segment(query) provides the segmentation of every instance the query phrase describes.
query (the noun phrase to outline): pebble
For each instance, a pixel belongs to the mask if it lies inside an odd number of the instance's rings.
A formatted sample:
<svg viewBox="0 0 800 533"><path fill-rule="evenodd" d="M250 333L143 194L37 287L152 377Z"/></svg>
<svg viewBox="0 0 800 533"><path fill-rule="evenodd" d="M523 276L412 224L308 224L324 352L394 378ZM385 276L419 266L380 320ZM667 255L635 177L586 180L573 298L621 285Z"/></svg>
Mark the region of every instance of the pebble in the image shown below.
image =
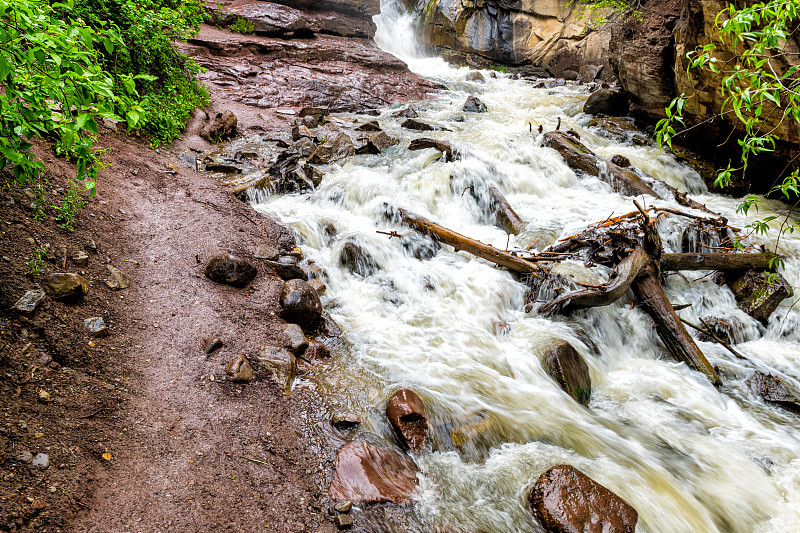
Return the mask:
<svg viewBox="0 0 800 533"><path fill-rule="evenodd" d="M333 521L337 528L342 529L348 529L352 528L354 522L352 517L348 514L339 514L334 517Z"/></svg>
<svg viewBox="0 0 800 533"><path fill-rule="evenodd" d="M346 501L338 502L334 505L334 510L338 513L349 513L353 505L351 501L347 500Z"/></svg>
<svg viewBox="0 0 800 533"><path fill-rule="evenodd" d="M72 262L77 266L87 266L89 257L86 252L82 250L77 250L72 256Z"/></svg>
<svg viewBox="0 0 800 533"><path fill-rule="evenodd" d="M2 256L2 259L7 262L11 262L12 261L10 257L6 256Z"/></svg>
<svg viewBox="0 0 800 533"><path fill-rule="evenodd" d="M117 268L109 264L106 267L111 277L105 282L108 287L113 290L120 290L130 288L130 280L124 273Z"/></svg>
<svg viewBox="0 0 800 533"><path fill-rule="evenodd" d="M33 457L31 462L32 466L39 467L45 469L49 467L49 455L42 453L38 453Z"/></svg>
<svg viewBox="0 0 800 533"><path fill-rule="evenodd" d="M84 324L85 328L89 334L96 337L102 336L106 336L110 333L104 321L101 317L92 317L84 320Z"/></svg>
<svg viewBox="0 0 800 533"><path fill-rule="evenodd" d="M240 354L226 365L225 371L231 381L241 383L248 383L252 381L253 377L253 372L251 367L245 356Z"/></svg>
<svg viewBox="0 0 800 533"><path fill-rule="evenodd" d="M215 337L208 340L205 345L204 350L205 354L210 354L224 346L224 342L219 338Z"/></svg>
<svg viewBox="0 0 800 533"><path fill-rule="evenodd" d="M26 450L22 452L16 457L16 460L26 464L31 462L33 458L33 456L31 452L27 450Z"/></svg>
<svg viewBox="0 0 800 533"><path fill-rule="evenodd" d="M39 399L44 402L49 402L51 398L50 394L45 390L40 390L39 393Z"/></svg>

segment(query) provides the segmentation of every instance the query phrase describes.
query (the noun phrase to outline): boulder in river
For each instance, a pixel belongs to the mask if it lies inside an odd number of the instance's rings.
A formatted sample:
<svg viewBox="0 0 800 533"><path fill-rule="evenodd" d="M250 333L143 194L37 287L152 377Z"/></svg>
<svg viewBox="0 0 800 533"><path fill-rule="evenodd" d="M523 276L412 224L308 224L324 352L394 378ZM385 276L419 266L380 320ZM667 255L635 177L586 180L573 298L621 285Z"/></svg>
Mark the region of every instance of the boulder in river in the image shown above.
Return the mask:
<svg viewBox="0 0 800 533"><path fill-rule="evenodd" d="M313 330L319 325L322 315L322 306L318 294L305 280L299 279L293 279L285 282L282 292L280 302L283 308L281 315L286 321L296 323L306 330Z"/></svg>
<svg viewBox="0 0 800 533"><path fill-rule="evenodd" d="M377 120L373 120L368 122L367 122L356 128L356 131L369 132L378 132L383 130Z"/></svg>
<svg viewBox="0 0 800 533"><path fill-rule="evenodd" d="M629 103L629 99L628 95L622 92L609 89L599 89L591 94L584 105L583 112L589 114L603 114L611 116L624 116L628 114Z"/></svg>
<svg viewBox="0 0 800 533"><path fill-rule="evenodd" d="M332 140L318 146L310 158L309 162L313 164L328 164L336 162L351 156L355 154L355 149L351 139L346 133L341 133Z"/></svg>
<svg viewBox="0 0 800 533"><path fill-rule="evenodd" d="M74 302L82 298L88 292L89 284L85 278L77 274L71 273L53 273L46 278L45 284L53 299L68 302Z"/></svg>
<svg viewBox="0 0 800 533"><path fill-rule="evenodd" d="M367 142L359 149L358 153L379 154L391 147L399 144L399 139L389 135L386 133L381 131L372 135L367 138Z"/></svg>
<svg viewBox="0 0 800 533"><path fill-rule="evenodd" d="M483 74L479 71L475 70L472 70L465 78L466 81L483 82L485 82L485 78Z"/></svg>
<svg viewBox="0 0 800 533"><path fill-rule="evenodd" d="M335 474L329 490L329 495L332 500L347 500L357 503L391 502L400 504L408 502L412 497L417 485L416 475L418 470L413 461L395 452L377 447L364 442L352 442L338 449L335 464Z"/></svg>
<svg viewBox="0 0 800 533"><path fill-rule="evenodd" d="M757 371L748 379L751 388L755 393L766 401L800 413L800 397L787 389L779 377Z"/></svg>
<svg viewBox="0 0 800 533"><path fill-rule="evenodd" d="M412 107L408 107L394 113L392 117L401 118L417 118L418 114Z"/></svg>
<svg viewBox="0 0 800 533"><path fill-rule="evenodd" d="M348 240L343 246L340 255L339 263L346 268L352 273L365 277L375 274L381 267L374 258L366 251L362 245L352 240Z"/></svg>
<svg viewBox="0 0 800 533"><path fill-rule="evenodd" d="M428 419L424 404L416 393L408 389L400 389L387 401L386 414L395 436L401 448L417 453L424 451L428 444Z"/></svg>
<svg viewBox="0 0 800 533"><path fill-rule="evenodd" d="M443 153L445 160L449 162L454 160L458 154L453 148L451 144L445 141L423 137L412 140L409 145L408 150L413 151L421 150L429 148L433 148Z"/></svg>
<svg viewBox="0 0 800 533"><path fill-rule="evenodd" d="M566 393L583 405L588 405L591 397L591 380L588 367L580 354L568 343L564 341L559 341L548 348L545 355L544 361L547 371Z"/></svg>
<svg viewBox="0 0 800 533"><path fill-rule="evenodd" d="M638 519L638 512L624 500L602 485L598 483L570 465L557 465L544 472L538 479L528 497L532 512L548 533L633 533Z"/></svg>
<svg viewBox="0 0 800 533"><path fill-rule="evenodd" d="M245 260L228 253L220 253L211 258L207 264L205 270L205 274L209 279L218 283L230 285L234 287L241 288L245 287L256 277L257 271L253 265Z"/></svg>
<svg viewBox="0 0 800 533"><path fill-rule="evenodd" d="M486 106L480 99L475 96L469 96L466 101L463 107L463 111L465 112L484 113L488 111Z"/></svg>
<svg viewBox="0 0 800 533"><path fill-rule="evenodd" d="M408 129L420 131L452 131L447 128L437 125L433 125L420 121L413 119L406 119L401 125L401 127Z"/></svg>
<svg viewBox="0 0 800 533"><path fill-rule="evenodd" d="M769 317L783 300L793 294L792 288L781 274L763 272L759 273L754 270L750 270L734 280L728 280L728 284L734 294L737 304L744 312L765 324Z"/></svg>

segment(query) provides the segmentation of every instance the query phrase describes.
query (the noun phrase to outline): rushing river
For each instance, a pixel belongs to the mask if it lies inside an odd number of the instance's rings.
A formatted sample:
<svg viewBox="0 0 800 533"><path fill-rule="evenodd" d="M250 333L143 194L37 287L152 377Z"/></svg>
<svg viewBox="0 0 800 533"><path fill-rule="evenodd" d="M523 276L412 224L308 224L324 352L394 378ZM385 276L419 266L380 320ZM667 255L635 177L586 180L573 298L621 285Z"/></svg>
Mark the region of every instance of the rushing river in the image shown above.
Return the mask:
<svg viewBox="0 0 800 533"><path fill-rule="evenodd" d="M670 358L657 338L651 320L626 297L613 305L549 319L523 311L526 286L493 265L444 245L432 259L418 260L407 250L427 244L410 229L386 221L385 204L404 208L500 249L542 248L595 222L634 210L631 198L620 195L599 179L577 176L554 150L542 147L537 125L552 131L561 116L563 129L574 128L587 146L606 158L620 153L645 172L676 187L730 219L732 225L744 227L749 221L736 213L737 199L710 193L696 173L654 147L615 143L586 126L591 118L581 112L588 93L585 87L534 88L532 83L485 71L485 83L464 81L469 70L451 67L439 59L421 59L411 45L410 21L394 15L387 4L377 39L378 44L407 61L411 69L449 87L436 99L415 104L421 119L453 130L424 133L462 148L468 156L446 163L434 149L410 152L405 147L420 133L402 129L388 108L377 118L386 132L403 140L381 155L358 155L330 168L320 187L309 193L259 197L255 207L291 226L305 255L325 270L328 289L322 300L345 333L332 367L317 376L319 390L334 411L358 412L363 421L356 437L387 447L393 446L384 411L387 399L400 387L410 387L424 399L440 450L414 458L421 469L418 499L406 512L411 526L382 526L393 531L533 532L542 530L526 509L526 492L543 471L559 462L573 465L626 499L639 513L638 532L800 532L800 417L761 401L750 389L746 380L755 369L778 374L793 389L800 391L800 314L791 308L795 298L786 299L764 327L738 309L730 290L716 285L706 271L669 275L665 287L671 302L693 304L678 314L691 322L709 316L729 318L740 325L738 350L751 359L739 360L715 343L697 342L712 364L719 366L725 386L717 391L705 376ZM545 371L541 359L545 347L555 339L568 340L587 360L593 384L592 399L587 409L568 397ZM465 189L475 184L496 184L528 226L519 236L505 234ZM364 277L349 272L339 261L344 242L358 242L378 264L374 274ZM800 238L791 235L781 240L779 251L787 255L784 276L793 286L800 287ZM568 261L558 267L589 283L600 283L608 272ZM481 430L455 444L437 439L459 424L479 421ZM661 225L666 251L680 251L681 233L677 226ZM488 114L463 113L461 108L468 95L477 95L489 108ZM785 206L767 202L759 214L785 213ZM378 233L395 231L406 236L402 240ZM775 242L775 228L762 242ZM654 204L685 209L665 200Z"/></svg>

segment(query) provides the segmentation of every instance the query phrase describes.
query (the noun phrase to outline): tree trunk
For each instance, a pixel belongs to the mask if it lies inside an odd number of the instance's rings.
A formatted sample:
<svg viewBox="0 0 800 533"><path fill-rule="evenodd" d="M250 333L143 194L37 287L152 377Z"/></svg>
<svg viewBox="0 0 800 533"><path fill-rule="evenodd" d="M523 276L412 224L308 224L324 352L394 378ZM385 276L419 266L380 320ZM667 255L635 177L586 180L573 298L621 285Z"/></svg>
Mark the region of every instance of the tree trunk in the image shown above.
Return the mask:
<svg viewBox="0 0 800 533"><path fill-rule="evenodd" d="M779 256L769 253L679 253L677 254L664 254L661 259L661 268L666 271L695 270L745 271L751 269L759 271L770 270L770 262Z"/></svg>

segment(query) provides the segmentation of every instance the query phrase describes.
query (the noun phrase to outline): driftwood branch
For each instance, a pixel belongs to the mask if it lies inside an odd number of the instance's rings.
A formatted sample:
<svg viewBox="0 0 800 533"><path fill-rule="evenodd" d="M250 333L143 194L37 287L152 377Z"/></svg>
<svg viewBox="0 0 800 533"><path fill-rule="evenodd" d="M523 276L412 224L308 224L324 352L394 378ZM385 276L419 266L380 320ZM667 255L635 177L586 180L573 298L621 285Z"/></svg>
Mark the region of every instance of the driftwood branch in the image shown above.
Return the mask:
<svg viewBox="0 0 800 533"><path fill-rule="evenodd" d="M540 266L516 256L462 235L458 233L399 207L398 212L404 223L438 241L454 247L456 251L463 250L471 254L518 273L525 274L534 274L545 270Z"/></svg>
<svg viewBox="0 0 800 533"><path fill-rule="evenodd" d="M704 322L703 323L707 328L702 328L680 317L681 322L706 335L714 340L725 348L739 359L747 360L748 359L733 348L725 341L715 334L711 328Z"/></svg>
<svg viewBox="0 0 800 533"><path fill-rule="evenodd" d="M525 224L517 214L506 199L494 185L490 185L488 190L497 221L498 225L504 229L508 233L518 235L524 229Z"/></svg>
<svg viewBox="0 0 800 533"><path fill-rule="evenodd" d="M771 269L770 262L775 260L779 256L769 253L679 253L675 254L664 254L661 259L661 266L664 271L696 270L745 271L751 269L762 271Z"/></svg>

